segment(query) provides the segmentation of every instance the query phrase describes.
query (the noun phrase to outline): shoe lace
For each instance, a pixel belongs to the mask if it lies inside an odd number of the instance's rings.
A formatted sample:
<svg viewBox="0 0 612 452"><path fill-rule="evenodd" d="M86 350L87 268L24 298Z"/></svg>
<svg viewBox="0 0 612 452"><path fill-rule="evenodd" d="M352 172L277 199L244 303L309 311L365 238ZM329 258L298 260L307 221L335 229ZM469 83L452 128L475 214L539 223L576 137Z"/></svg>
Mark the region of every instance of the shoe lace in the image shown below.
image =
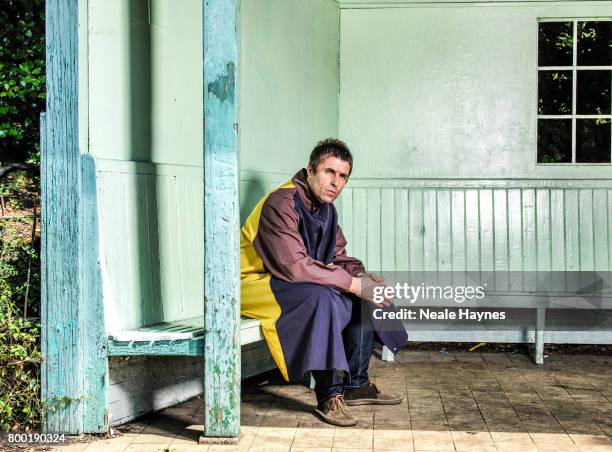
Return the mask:
<svg viewBox="0 0 612 452"><path fill-rule="evenodd" d="M339 394L334 396L330 399L330 410L335 410L337 409L341 411L345 416L350 417L348 412L347 410L348 408L344 400L343 394Z"/></svg>

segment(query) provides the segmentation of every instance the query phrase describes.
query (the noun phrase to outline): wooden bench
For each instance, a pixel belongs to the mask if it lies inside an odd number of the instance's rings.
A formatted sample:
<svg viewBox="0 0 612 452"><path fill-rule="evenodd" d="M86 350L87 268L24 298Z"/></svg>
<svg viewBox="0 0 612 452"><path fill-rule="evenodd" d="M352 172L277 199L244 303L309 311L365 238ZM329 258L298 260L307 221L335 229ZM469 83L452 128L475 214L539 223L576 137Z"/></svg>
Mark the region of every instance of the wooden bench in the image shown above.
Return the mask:
<svg viewBox="0 0 612 452"><path fill-rule="evenodd" d="M550 310L552 305L556 310L565 306L578 310L583 309L588 310L594 307L589 300L574 293L545 294L532 292L518 294L509 292L488 293L484 301L471 299L459 304L442 300L420 300L418 306L412 306L407 303L397 303L398 308L406 307L415 309L424 308L434 308L438 309L451 308L523 309L535 310L534 329L532 335L533 341L517 341L519 342L534 342L534 352L533 359L536 364L543 364L544 356L544 345L546 337L546 311ZM504 331L491 331L488 338L483 337L484 332L474 330L465 332L457 331L452 341L467 342L479 341L500 342L517 342L515 336ZM432 338L432 331L409 332L409 341L436 341L440 338ZM597 298L598 309L612 310L612 298L609 293L605 293ZM583 338L579 334L575 334L576 343L610 343L612 338L597 336L597 341L593 342ZM394 361L394 355L384 346L382 353L382 359L386 361ZM564 339L564 343L572 343Z"/></svg>
<svg viewBox="0 0 612 452"><path fill-rule="evenodd" d="M204 326L203 315L191 318L168 322L164 322L145 327L108 334L108 356L141 356L145 355L168 356L204 356ZM275 364L264 339L259 320L242 317L241 322L242 368L242 378L246 378L274 368Z"/></svg>

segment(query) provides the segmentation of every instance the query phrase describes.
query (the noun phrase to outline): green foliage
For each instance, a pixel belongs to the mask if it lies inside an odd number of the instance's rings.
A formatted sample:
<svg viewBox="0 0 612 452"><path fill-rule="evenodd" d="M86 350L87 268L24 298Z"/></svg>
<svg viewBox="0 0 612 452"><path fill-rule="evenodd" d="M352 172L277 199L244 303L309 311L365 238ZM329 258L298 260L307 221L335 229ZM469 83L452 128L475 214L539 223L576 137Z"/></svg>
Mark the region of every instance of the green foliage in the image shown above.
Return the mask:
<svg viewBox="0 0 612 452"><path fill-rule="evenodd" d="M27 316L39 315L40 298L39 243L37 230L35 233L35 240L32 244L33 219L26 216L32 214L32 201L34 194L24 189L27 179L23 176L15 176L8 184L0 184L1 215L0 220L0 431L15 430L25 431L39 428L41 415L40 390L40 321L24 317L26 290L28 294Z"/></svg>
<svg viewBox="0 0 612 452"><path fill-rule="evenodd" d="M39 323L8 315L5 309L0 315L0 431L6 431L13 430L26 431L39 428L41 420L40 383L40 352L38 342L40 331Z"/></svg>
<svg viewBox="0 0 612 452"><path fill-rule="evenodd" d="M45 33L44 0L0 0L0 166L13 162L38 164L40 159L39 142L39 115L45 108Z"/></svg>
<svg viewBox="0 0 612 452"><path fill-rule="evenodd" d="M554 163L561 162L564 156L562 153L557 150L554 150L551 155L546 154L542 155L541 159L541 163Z"/></svg>
<svg viewBox="0 0 612 452"><path fill-rule="evenodd" d="M556 38L555 42L555 46L559 49L572 49L573 45L573 33L567 33L569 32L562 31Z"/></svg>
<svg viewBox="0 0 612 452"><path fill-rule="evenodd" d="M31 215L37 182L22 174L13 173L10 180L0 180L0 414L0 431L36 429L40 426L41 415L40 392L40 322L27 316L39 316L40 297L39 244L38 233L32 241L32 219L24 216ZM39 164L39 115L45 108L45 0L0 0L0 167L12 163ZM28 302L25 307L26 293Z"/></svg>

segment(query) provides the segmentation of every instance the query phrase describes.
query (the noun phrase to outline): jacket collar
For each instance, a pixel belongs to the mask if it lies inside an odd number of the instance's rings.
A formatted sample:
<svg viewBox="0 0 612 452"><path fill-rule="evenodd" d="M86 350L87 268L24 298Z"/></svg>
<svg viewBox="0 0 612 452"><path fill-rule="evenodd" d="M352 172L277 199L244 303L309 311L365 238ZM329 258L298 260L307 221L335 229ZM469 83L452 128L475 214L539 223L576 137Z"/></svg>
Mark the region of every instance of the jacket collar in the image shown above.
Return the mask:
<svg viewBox="0 0 612 452"><path fill-rule="evenodd" d="M310 188L307 182L307 173L306 169L302 168L293 176L292 180L303 203L306 208L312 213L320 207L322 203L315 197Z"/></svg>

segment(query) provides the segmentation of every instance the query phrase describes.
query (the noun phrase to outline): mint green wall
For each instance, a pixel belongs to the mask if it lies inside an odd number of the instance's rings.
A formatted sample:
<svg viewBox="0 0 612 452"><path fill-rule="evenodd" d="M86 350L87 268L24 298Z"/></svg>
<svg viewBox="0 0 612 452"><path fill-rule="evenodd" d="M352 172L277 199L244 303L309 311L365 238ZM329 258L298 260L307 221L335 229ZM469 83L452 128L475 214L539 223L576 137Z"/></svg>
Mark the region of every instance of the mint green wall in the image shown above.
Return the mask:
<svg viewBox="0 0 612 452"><path fill-rule="evenodd" d="M563 261L563 268L609 268L612 257L609 222L612 210L607 179L612 175L612 167L539 167L535 166L536 70L536 17L612 16L611 2L449 4L383 3L334 2L330 0L243 0L240 21L240 107L241 220L266 192L283 182L303 166L314 143L325 136L341 136L355 152L355 171L338 204L351 251L374 269L446 269L451 261L454 268L514 268L521 252L521 268L549 268ZM201 2L190 0L175 4L165 0L148 1L89 0L87 21L89 41L86 91L88 122L89 151L98 159L100 219L108 329L117 329L192 316L201 313L203 261L202 169Z"/></svg>
<svg viewBox="0 0 612 452"><path fill-rule="evenodd" d="M202 42L200 1L138 0L89 0L89 109L89 151L98 158L101 235L107 329L114 330L198 315L202 308L203 247L202 176ZM240 110L239 134L241 151L241 213L242 219L263 194L286 180L304 165L315 142L324 137L338 135L338 6L332 1L244 0L241 11Z"/></svg>
<svg viewBox="0 0 612 452"><path fill-rule="evenodd" d="M612 176L612 167L573 166L567 167L536 166L537 62L537 18L612 16L612 2L574 2L471 4L444 5L409 2L383 2L405 4L403 8L341 9L341 51L340 134L356 151L355 177L402 178L407 177L458 178L595 178Z"/></svg>
<svg viewBox="0 0 612 452"><path fill-rule="evenodd" d="M202 168L171 165L103 160L98 160L98 199L101 230L100 235L106 325L108 331L113 331L197 316L202 313L203 291L203 255Z"/></svg>
<svg viewBox="0 0 612 452"><path fill-rule="evenodd" d="M612 268L612 195L610 189L611 166L536 166L537 64L537 18L612 17L612 2L496 2L485 3L345 0L341 2L340 103L340 136L348 142L355 154L355 170L339 202L342 211L340 221L349 242L349 252L363 259L370 270L513 270L607 270ZM527 290L523 281L502 281L500 290Z"/></svg>
<svg viewBox="0 0 612 452"><path fill-rule="evenodd" d="M329 0L243 0L241 4L240 101L240 139L242 180L241 189L241 219L245 217L261 196L269 189L270 181L285 180L306 164L310 150L318 140L328 136L337 136L338 129L338 8L336 3Z"/></svg>
<svg viewBox="0 0 612 452"><path fill-rule="evenodd" d="M202 166L203 113L202 100L202 53L201 0L182 0L178 3L167 0L89 0L89 149L97 158L196 166Z"/></svg>
<svg viewBox="0 0 612 452"><path fill-rule="evenodd" d="M111 331L195 316L202 313L203 286L203 199L202 12L201 0L89 0L87 11L88 40L87 95L89 150L97 159L102 271L104 280L105 318L107 330Z"/></svg>

